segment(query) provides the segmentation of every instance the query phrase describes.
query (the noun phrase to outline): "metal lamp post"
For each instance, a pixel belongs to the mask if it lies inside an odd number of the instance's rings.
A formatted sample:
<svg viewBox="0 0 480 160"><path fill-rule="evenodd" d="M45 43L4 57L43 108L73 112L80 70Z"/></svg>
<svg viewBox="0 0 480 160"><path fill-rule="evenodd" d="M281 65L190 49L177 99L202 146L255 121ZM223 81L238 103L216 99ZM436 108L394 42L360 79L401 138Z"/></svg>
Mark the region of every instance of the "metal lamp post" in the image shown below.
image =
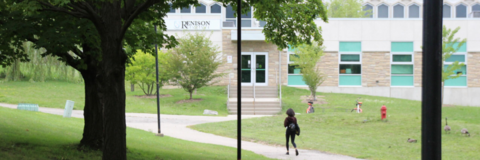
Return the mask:
<svg viewBox="0 0 480 160"><path fill-rule="evenodd" d="M241 0L237 0L237 160L241 160Z"/></svg>
<svg viewBox="0 0 480 160"><path fill-rule="evenodd" d="M159 88L159 84L158 67L158 49L156 39L155 37L155 53L156 71L156 83L157 107L158 126L158 133L155 135L163 137L163 133L161 133L160 118L160 109ZM155 24L154 27L155 33L157 33L157 29Z"/></svg>

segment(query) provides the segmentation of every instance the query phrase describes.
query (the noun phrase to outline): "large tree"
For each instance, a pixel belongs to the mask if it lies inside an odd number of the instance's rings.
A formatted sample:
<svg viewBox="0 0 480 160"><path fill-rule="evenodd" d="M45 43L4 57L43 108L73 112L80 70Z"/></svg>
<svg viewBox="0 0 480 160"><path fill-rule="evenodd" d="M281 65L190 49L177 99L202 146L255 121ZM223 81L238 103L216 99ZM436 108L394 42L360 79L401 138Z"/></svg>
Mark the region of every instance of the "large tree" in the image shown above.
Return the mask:
<svg viewBox="0 0 480 160"><path fill-rule="evenodd" d="M89 63L95 63L95 74L91 74L95 81L96 96L103 111L103 134L105 135L103 149L103 159L126 159L126 134L125 111L125 66L130 55L122 49L126 42L130 42L126 39L129 30L134 22L146 22L160 26L160 33L166 30L165 24L163 20L170 8L169 2L175 8L186 7L193 5L198 5L198 0L177 0L173 1L159 0L80 0L76 1L68 0L5 0L0 3L6 3L2 7L2 11L14 11L21 15L28 16L43 15L47 13L66 16L70 18L56 19L52 20L61 25L81 20L93 26L88 32L95 37L93 48L97 50L92 59L83 58L75 52L73 56L66 53L71 50L79 52L71 48L67 51L62 51L59 57L67 61L79 60L77 66L84 66ZM313 41L319 41L321 37L313 20L319 17L324 21L328 20L321 0L274 0L243 0L242 5L242 11L247 11L251 6L255 8L254 17L267 22L263 31L267 41L275 44L280 48L286 48L288 43L295 45L305 43L309 44ZM17 59L27 60L22 51L6 49L2 54L2 64L8 64ZM218 0L225 5L231 4L236 11L236 0ZM139 39L150 37L143 34L133 36ZM81 40L91 39L87 36L78 38ZM157 39L157 43L162 44L167 42ZM51 32L61 39L63 35ZM44 43L55 43L60 40L51 39L53 41ZM35 34L31 33L31 38L38 38ZM171 47L175 43L169 43L166 47ZM81 29L86 29L81 26L76 26ZM30 19L25 21L30 24ZM57 52L57 50L47 52ZM165 39L171 40L171 37Z"/></svg>
<svg viewBox="0 0 480 160"><path fill-rule="evenodd" d="M33 42L35 48L44 48L46 51L41 56L54 56L79 71L84 79L85 91L85 96L84 119L85 123L83 136L80 145L89 147L95 149L101 149L103 144L103 109L97 96L96 77L98 73L98 65L100 57L100 52L98 35L93 25L88 20L77 18L54 12L40 12L39 14L25 15L22 12L10 9L5 2L0 2L0 35L3 37L0 40L0 51L4 57L0 60L0 64L5 65L11 64L11 59L26 61L28 60L21 44L27 41ZM126 52L130 57L135 49L152 50L155 37L170 39L169 43L175 43L173 37L167 37L162 34L164 33L154 34L153 25L145 25L145 23L138 22L133 26L129 28L131 32L127 33L124 43L128 46Z"/></svg>

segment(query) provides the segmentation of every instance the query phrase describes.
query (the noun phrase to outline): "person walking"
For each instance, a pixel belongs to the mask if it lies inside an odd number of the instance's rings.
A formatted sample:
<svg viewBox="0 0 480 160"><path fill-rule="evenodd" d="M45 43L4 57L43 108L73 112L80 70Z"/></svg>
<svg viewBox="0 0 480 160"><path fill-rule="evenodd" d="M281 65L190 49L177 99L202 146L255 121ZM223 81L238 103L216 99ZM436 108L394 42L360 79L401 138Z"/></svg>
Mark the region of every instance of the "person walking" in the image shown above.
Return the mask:
<svg viewBox="0 0 480 160"><path fill-rule="evenodd" d="M284 123L284 127L286 127L286 146L287 150L286 155L289 155L289 138L291 139L291 143L292 143L294 147L296 152L296 156L300 155L299 154L297 147L295 143L295 134L299 136L300 134L300 128L298 125L297 120L295 117L295 112L292 110L294 109L289 108L286 112L286 114L289 116L285 118Z"/></svg>

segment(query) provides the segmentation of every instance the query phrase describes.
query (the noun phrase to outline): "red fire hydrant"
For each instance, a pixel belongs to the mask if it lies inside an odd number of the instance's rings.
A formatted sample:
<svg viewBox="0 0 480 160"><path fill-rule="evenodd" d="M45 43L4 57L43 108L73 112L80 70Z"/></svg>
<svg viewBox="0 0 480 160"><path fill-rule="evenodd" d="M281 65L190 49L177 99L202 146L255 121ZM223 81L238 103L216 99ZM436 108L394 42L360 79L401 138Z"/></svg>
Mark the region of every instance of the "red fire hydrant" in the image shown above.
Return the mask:
<svg viewBox="0 0 480 160"><path fill-rule="evenodd" d="M382 120L386 118L386 113L387 109L385 105L384 104L381 108L381 118Z"/></svg>

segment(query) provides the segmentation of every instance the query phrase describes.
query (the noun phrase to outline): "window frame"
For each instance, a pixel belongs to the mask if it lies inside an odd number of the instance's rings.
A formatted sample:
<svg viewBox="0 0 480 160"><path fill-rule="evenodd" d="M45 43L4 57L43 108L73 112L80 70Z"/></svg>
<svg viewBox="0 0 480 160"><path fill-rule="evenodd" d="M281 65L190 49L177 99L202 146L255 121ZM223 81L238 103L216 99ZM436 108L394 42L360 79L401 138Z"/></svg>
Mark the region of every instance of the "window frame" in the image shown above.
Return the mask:
<svg viewBox="0 0 480 160"><path fill-rule="evenodd" d="M392 6L392 18L406 18L406 6L400 3L398 3ZM402 17L395 17L395 8L396 6L400 6L404 8L402 10L403 12Z"/></svg>
<svg viewBox="0 0 480 160"><path fill-rule="evenodd" d="M442 18L452 18L453 17L452 12L453 12L452 9L452 5L448 4L449 3L444 3L442 6ZM445 10L443 8L445 5L450 7L450 10L449 17L444 17L443 13L444 13Z"/></svg>
<svg viewBox="0 0 480 160"><path fill-rule="evenodd" d="M363 71L362 59L363 55L361 51L359 53L358 51L352 52L339 51L338 58L338 81L338 86L341 87L362 87ZM361 76L360 85L341 85L340 82L340 76ZM360 74L340 74L340 65L360 65ZM344 62L341 61L341 56L344 55L356 55L358 54L359 56L359 61L357 62L346 61Z"/></svg>
<svg viewBox="0 0 480 160"><path fill-rule="evenodd" d="M422 18L422 9L421 5L420 5L416 3L413 3L407 7L408 9L408 13L407 11L408 17L406 18ZM410 10L412 6L417 6L418 8L418 13L419 11L418 17L410 17Z"/></svg>
<svg viewBox="0 0 480 160"><path fill-rule="evenodd" d="M370 6L371 8L371 15L368 17L364 17L367 18L374 18L374 10L375 6L369 3L365 3L362 7L364 8L362 8L364 12L365 11L365 7Z"/></svg>
<svg viewBox="0 0 480 160"><path fill-rule="evenodd" d="M183 13L182 10L184 8L179 8L180 11L179 14L190 14L194 13L194 8L196 8L192 5L190 5L189 8L190 8L190 12L186 13Z"/></svg>
<svg viewBox="0 0 480 160"><path fill-rule="evenodd" d="M249 18L245 18L241 17L241 21L246 20L250 20L250 27L245 27L246 28L257 28L255 27L254 26L254 18L253 14L254 10L253 9L253 5L250 10L250 16ZM234 21L235 26L237 26L238 22L237 24L237 17L233 18L227 18L228 6L232 7L230 6L232 5L227 5L227 7L225 7L225 13L223 17L224 17L224 21ZM242 28L244 28L244 27L243 25ZM233 12L233 7L232 10ZM240 15L241 16L244 14Z"/></svg>
<svg viewBox="0 0 480 160"><path fill-rule="evenodd" d="M178 8L173 8L174 10L174 12L172 13L170 11L166 13L168 14L178 14L179 13ZM169 9L171 9L173 4L172 3L168 3L169 5Z"/></svg>
<svg viewBox="0 0 480 160"><path fill-rule="evenodd" d="M390 6L384 3L382 3L376 6L377 10L377 13L375 18L390 18L390 13L391 9L390 11ZM379 10L382 5L387 7L387 17L380 17L380 12Z"/></svg>
<svg viewBox="0 0 480 160"><path fill-rule="evenodd" d="M197 7L201 7L199 6L193 6L192 9L193 7L192 14L208 14L209 12L208 13L208 8L209 6L205 4L201 3L198 4L202 6L202 4L205 8L205 13L197 13Z"/></svg>
<svg viewBox="0 0 480 160"><path fill-rule="evenodd" d="M457 18L468 18L468 8L469 6L463 3L460 3L456 5L455 8L455 13L454 11L455 15L454 17ZM458 12L457 7L461 6L459 5L463 5L465 8L465 17L458 17L457 12Z"/></svg>
<svg viewBox="0 0 480 160"><path fill-rule="evenodd" d="M212 14L222 14L222 10L223 6L222 5L217 3L214 3L208 6L207 7L207 13ZM220 13L212 13L211 7L215 5L218 5L220 8ZM226 13L225 16L226 18Z"/></svg>
<svg viewBox="0 0 480 160"><path fill-rule="evenodd" d="M391 49L390 54L390 87L408 88L415 87L415 56L414 51L408 52L393 52ZM398 86L392 85L393 80L393 76L412 76L413 78L413 84L410 86ZM413 74L392 74L392 65L412 65L413 70L412 73ZM409 62L394 62L393 59L394 55L410 55L411 57L411 61ZM396 42L401 42L399 41L392 41L391 44L392 44Z"/></svg>

